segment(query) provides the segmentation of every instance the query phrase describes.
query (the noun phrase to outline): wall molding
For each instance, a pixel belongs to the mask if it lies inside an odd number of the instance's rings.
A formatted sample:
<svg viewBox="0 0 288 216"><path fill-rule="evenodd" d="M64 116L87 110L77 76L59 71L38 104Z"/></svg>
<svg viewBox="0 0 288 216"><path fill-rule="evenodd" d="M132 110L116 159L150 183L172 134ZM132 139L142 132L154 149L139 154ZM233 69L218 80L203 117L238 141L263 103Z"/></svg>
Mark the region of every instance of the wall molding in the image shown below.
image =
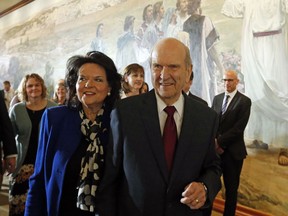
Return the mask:
<svg viewBox="0 0 288 216"><path fill-rule="evenodd" d="M17 1L19 2L15 4L10 7L7 7L9 8L2 10L4 11L0 11L0 18L20 8L26 5L27 4L31 3L31 2L35 0L20 0L22 1Z"/></svg>

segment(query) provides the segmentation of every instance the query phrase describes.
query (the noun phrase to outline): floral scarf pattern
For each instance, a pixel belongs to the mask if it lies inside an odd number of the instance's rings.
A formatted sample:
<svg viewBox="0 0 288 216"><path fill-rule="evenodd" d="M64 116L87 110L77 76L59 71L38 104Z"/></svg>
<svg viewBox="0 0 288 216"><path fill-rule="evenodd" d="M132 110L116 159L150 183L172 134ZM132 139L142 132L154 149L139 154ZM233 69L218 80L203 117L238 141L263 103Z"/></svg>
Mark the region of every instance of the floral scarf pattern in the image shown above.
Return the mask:
<svg viewBox="0 0 288 216"><path fill-rule="evenodd" d="M93 212L95 211L96 193L97 188L100 182L102 176L102 172L104 164L104 155L103 146L99 138L101 134L107 130L107 128L104 128L102 122L102 118L104 111L102 107L98 113L94 122L92 122L88 119L86 117L83 110L78 111L82 120L81 127L81 131L84 136L86 141L90 143L89 144L86 153L82 159L81 164L80 178L79 181L78 188L77 207L83 210Z"/></svg>

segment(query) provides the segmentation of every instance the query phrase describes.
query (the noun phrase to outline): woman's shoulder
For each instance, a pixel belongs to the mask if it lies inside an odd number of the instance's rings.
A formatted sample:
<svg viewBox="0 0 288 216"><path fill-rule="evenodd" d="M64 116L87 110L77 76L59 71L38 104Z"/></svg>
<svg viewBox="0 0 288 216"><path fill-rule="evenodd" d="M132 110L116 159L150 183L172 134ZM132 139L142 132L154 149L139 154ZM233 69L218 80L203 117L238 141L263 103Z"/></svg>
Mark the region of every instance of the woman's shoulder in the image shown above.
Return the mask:
<svg viewBox="0 0 288 216"><path fill-rule="evenodd" d="M49 121L62 125L63 123L72 122L74 123L80 121L80 118L79 113L76 109L72 109L66 106L66 105L64 106L56 106L48 108L46 110L45 114L49 120Z"/></svg>
<svg viewBox="0 0 288 216"><path fill-rule="evenodd" d="M11 110L11 112L17 112L19 110L24 110L22 109L26 108L26 102L20 102L15 104L10 108Z"/></svg>
<svg viewBox="0 0 288 216"><path fill-rule="evenodd" d="M47 112L55 115L59 114L60 115L72 115L77 113L79 112L75 109L69 108L69 107L65 105L61 106L57 106L57 105L55 106L47 107Z"/></svg>

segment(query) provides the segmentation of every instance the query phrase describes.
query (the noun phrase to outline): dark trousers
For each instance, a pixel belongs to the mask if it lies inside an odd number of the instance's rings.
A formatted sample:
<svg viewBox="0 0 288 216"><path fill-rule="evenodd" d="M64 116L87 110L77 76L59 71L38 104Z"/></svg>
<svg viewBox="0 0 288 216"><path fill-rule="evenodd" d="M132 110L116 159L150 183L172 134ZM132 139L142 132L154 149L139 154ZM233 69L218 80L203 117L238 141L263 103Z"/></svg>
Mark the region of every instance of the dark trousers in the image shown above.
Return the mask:
<svg viewBox="0 0 288 216"><path fill-rule="evenodd" d="M222 161L222 165L223 177L225 189L225 207L223 216L234 216L235 214L237 202L238 189L240 181L240 176L243 164L243 159L241 160L237 160L232 157L227 150L221 156Z"/></svg>

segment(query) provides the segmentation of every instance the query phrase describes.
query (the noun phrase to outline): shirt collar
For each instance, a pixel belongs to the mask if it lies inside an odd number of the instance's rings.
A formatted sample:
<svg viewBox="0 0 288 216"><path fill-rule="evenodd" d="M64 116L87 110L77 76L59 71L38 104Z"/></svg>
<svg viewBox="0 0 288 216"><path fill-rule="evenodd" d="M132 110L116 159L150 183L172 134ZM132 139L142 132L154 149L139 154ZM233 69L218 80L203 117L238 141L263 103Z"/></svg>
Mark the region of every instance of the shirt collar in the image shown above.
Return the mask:
<svg viewBox="0 0 288 216"><path fill-rule="evenodd" d="M229 95L230 96L230 100L234 97L237 92L237 89L233 90L235 91L228 93L230 92L225 92L225 95Z"/></svg>
<svg viewBox="0 0 288 216"><path fill-rule="evenodd" d="M180 116L181 118L183 115L184 101L184 97L181 92L180 96L177 101L174 104L170 105L175 107L177 112ZM157 104L158 113L164 112L163 111L166 106L167 106L164 102L155 91L156 98Z"/></svg>

